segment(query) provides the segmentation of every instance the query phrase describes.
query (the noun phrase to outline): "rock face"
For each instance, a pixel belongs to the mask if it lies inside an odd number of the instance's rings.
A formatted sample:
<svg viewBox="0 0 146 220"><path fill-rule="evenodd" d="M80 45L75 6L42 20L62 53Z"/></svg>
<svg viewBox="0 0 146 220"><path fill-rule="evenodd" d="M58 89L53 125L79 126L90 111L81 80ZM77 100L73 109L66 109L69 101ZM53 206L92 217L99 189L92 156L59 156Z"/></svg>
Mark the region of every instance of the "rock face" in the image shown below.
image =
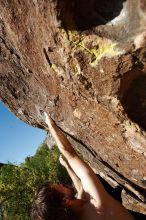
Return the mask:
<svg viewBox="0 0 146 220"><path fill-rule="evenodd" d="M46 126L41 115L40 110L49 112L58 125L68 136L74 144L74 145L84 156L95 170L99 174L114 187L120 184L123 188L122 195L124 205L131 210L146 214L146 116L146 25L146 4L145 0L93 0L89 1L85 0L61 0L31 0L12 0L10 1L0 0L0 97L5 104L14 112L17 117L32 125L46 129Z"/></svg>

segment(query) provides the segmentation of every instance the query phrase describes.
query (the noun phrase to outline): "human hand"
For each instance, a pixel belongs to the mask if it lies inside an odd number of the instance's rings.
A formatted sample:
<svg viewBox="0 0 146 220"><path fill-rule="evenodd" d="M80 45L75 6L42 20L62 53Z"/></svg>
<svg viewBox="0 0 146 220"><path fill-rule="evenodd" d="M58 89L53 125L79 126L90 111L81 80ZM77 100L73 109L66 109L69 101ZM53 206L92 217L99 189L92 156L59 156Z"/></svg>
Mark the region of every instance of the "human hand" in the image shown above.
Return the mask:
<svg viewBox="0 0 146 220"><path fill-rule="evenodd" d="M67 162L63 159L62 155L60 155L59 160L62 166L66 167L64 168L68 167L68 166Z"/></svg>
<svg viewBox="0 0 146 220"><path fill-rule="evenodd" d="M44 111L45 121L49 128L53 127L55 124L55 123L51 117L49 116L51 115L49 115L45 112Z"/></svg>

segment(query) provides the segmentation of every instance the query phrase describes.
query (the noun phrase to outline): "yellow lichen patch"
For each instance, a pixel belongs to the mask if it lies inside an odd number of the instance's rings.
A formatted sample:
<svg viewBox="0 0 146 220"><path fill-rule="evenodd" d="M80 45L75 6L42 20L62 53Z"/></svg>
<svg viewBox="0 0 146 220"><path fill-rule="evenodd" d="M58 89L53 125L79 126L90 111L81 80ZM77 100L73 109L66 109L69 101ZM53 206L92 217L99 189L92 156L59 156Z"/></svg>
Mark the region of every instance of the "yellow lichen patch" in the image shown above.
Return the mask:
<svg viewBox="0 0 146 220"><path fill-rule="evenodd" d="M74 52L77 52L82 51L88 54L90 59L89 64L90 65L93 67L94 67L97 65L98 61L102 59L103 57L107 57L111 58L117 56L121 54L123 54L124 51L119 49L116 42L114 42L106 38L102 38L96 35L86 35L80 34L78 33L80 32L62 29L61 28L62 35L65 43L67 42L68 45L70 45L70 50L67 51L70 53L69 56L72 55L73 58L74 56ZM80 74L81 71L80 70L79 66L77 67L75 67L75 73Z"/></svg>
<svg viewBox="0 0 146 220"><path fill-rule="evenodd" d="M69 30L67 31L68 35L68 38L70 42L76 42L77 38L77 33L78 35L77 31L73 31Z"/></svg>
<svg viewBox="0 0 146 220"><path fill-rule="evenodd" d="M68 33L65 29L61 28L59 28L60 31L63 38L66 43L68 43L69 40Z"/></svg>
<svg viewBox="0 0 146 220"><path fill-rule="evenodd" d="M87 52L92 54L90 50L91 49L88 49L85 45L83 38L79 43L78 46L79 46L81 50L83 50L87 51Z"/></svg>
<svg viewBox="0 0 146 220"><path fill-rule="evenodd" d="M72 49L76 47L81 42L82 36L80 36L80 35L77 31L73 30L75 31L71 30L66 30L62 28L60 30L62 34L63 38L66 43L71 44L69 45L73 48Z"/></svg>
<svg viewBox="0 0 146 220"><path fill-rule="evenodd" d="M98 45L98 49L97 47L90 50L90 51L92 55L91 62L89 63L93 66L95 66L97 63L101 58L106 56L107 57L113 57L118 55L122 53L121 52L116 46L117 44L112 42L111 40L110 42L107 42L101 43Z"/></svg>
<svg viewBox="0 0 146 220"><path fill-rule="evenodd" d="M78 45L80 48L82 50L89 54L91 57L90 65L92 65L94 67L101 58L106 57L113 57L119 55L123 53L124 52L117 47L117 43L110 41L112 40L106 39L102 39L97 36L92 39L93 38L88 38L88 37L80 42ZM90 43L90 47L89 45Z"/></svg>
<svg viewBox="0 0 146 220"><path fill-rule="evenodd" d="M57 71L57 67L54 63L51 65L51 69L53 69L56 73Z"/></svg>

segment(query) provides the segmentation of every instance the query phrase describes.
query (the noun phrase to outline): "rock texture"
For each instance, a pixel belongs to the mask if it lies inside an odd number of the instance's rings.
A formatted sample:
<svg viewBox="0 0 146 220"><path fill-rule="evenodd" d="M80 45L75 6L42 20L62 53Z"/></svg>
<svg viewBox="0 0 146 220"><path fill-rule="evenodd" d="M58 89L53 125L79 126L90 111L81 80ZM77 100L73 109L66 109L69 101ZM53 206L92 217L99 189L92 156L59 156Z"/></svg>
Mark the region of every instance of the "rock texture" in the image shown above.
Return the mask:
<svg viewBox="0 0 146 220"><path fill-rule="evenodd" d="M89 1L85 0L61 0L63 1L55 0L9 0L11 1L0 0L0 97L5 104L14 112L17 117L32 125L46 129L46 126L39 110L41 110L49 112L58 125L68 136L72 141L76 147L90 163L92 167L114 187L120 184L123 188L122 194L123 204L131 210L146 214L146 112L146 34L146 4L145 0L93 0Z"/></svg>

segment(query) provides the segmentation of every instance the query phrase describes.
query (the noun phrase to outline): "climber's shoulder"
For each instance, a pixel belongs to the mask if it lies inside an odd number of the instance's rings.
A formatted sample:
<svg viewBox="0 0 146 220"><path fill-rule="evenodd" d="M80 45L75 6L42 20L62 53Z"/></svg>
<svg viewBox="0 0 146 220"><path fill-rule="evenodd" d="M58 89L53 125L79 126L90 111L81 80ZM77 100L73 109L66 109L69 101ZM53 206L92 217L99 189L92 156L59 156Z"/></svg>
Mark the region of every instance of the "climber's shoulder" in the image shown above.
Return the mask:
<svg viewBox="0 0 146 220"><path fill-rule="evenodd" d="M92 198L90 198L84 206L83 211L83 215L81 220L98 220L118 220L134 220L134 219L131 215L120 203L110 196L109 197L103 206L99 208L98 205L97 203L96 205L96 200L95 200Z"/></svg>

